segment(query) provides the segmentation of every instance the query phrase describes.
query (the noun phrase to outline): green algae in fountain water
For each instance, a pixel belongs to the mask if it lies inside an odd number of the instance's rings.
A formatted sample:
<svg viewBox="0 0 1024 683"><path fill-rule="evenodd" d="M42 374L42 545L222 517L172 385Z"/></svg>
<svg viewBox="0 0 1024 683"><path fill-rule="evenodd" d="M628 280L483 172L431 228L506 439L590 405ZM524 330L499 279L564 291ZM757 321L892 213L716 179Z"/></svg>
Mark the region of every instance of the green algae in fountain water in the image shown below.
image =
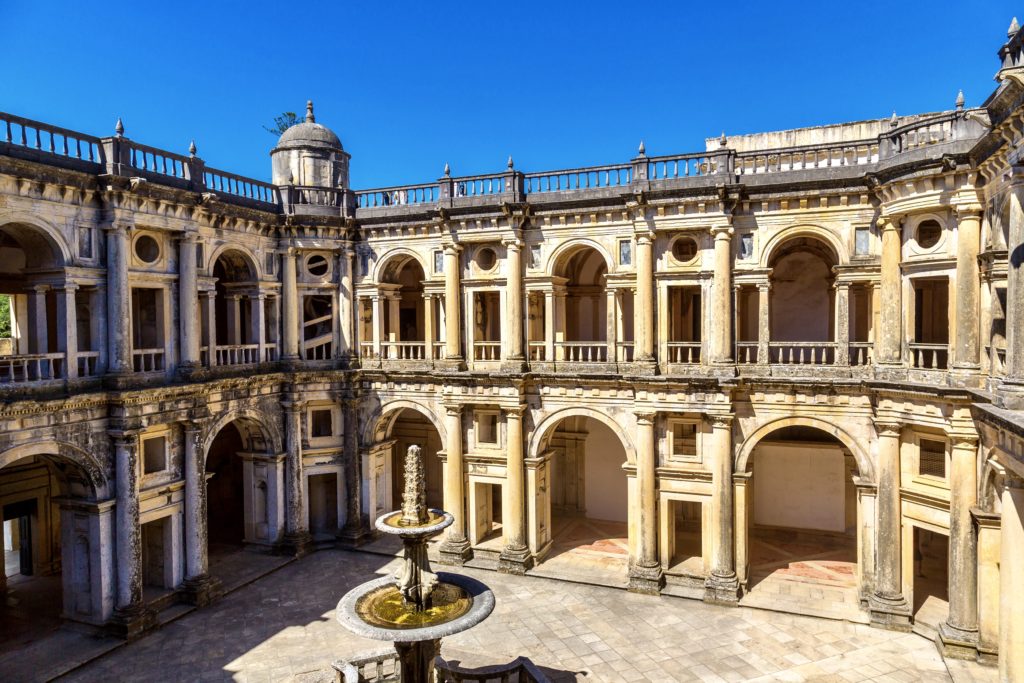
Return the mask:
<svg viewBox="0 0 1024 683"><path fill-rule="evenodd" d="M384 586L364 596L356 605L357 614L368 623L379 628L392 629L408 629L440 625L454 620L468 612L472 604L472 598L462 588L444 583L438 583L430 594L430 606L422 611L417 611L414 606L406 603L399 589L395 586Z"/></svg>

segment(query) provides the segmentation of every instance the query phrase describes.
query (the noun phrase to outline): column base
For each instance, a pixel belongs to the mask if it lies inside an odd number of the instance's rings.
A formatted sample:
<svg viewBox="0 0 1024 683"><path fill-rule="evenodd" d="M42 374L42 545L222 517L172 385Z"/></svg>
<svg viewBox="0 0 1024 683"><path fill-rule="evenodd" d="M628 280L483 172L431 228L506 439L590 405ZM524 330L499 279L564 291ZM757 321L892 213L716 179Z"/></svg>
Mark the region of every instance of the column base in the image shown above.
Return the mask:
<svg viewBox="0 0 1024 683"><path fill-rule="evenodd" d="M433 361L434 368L444 371L461 371L466 369L466 363L464 359L460 357L454 358L437 359Z"/></svg>
<svg viewBox="0 0 1024 683"><path fill-rule="evenodd" d="M705 581L705 591L703 601L707 603L725 606L737 606L741 592L738 578L735 572L719 573L712 571Z"/></svg>
<svg viewBox="0 0 1024 683"><path fill-rule="evenodd" d="M708 373L710 377L723 378L729 378L737 376L737 368L731 359L726 361L715 361L710 364Z"/></svg>
<svg viewBox="0 0 1024 683"><path fill-rule="evenodd" d="M977 629L971 630L965 630L949 625L947 621L938 627L938 642L942 655L949 658L975 661L978 657L978 641L979 633Z"/></svg>
<svg viewBox="0 0 1024 683"><path fill-rule="evenodd" d="M117 637L127 640L134 640L157 626L156 613L140 602L139 604L117 609L107 625L108 631Z"/></svg>
<svg viewBox="0 0 1024 683"><path fill-rule="evenodd" d="M203 366L198 362L180 362L177 366L175 370L176 377L180 380L186 382L191 380Z"/></svg>
<svg viewBox="0 0 1024 683"><path fill-rule="evenodd" d="M472 551L468 540L464 538L460 539L445 539L441 544L439 550L439 563L444 565L455 566L463 566L472 556Z"/></svg>
<svg viewBox="0 0 1024 683"><path fill-rule="evenodd" d="M628 582L627 589L631 592L653 595L659 595L664 584L664 578L661 566L657 563L645 564L638 563L630 565L628 573Z"/></svg>
<svg viewBox="0 0 1024 683"><path fill-rule="evenodd" d="M949 381L952 386L968 388L980 388L984 385L985 379L980 373L980 366L976 365L954 365L948 374Z"/></svg>
<svg viewBox="0 0 1024 683"><path fill-rule="evenodd" d="M183 599L189 604L201 607L210 604L220 598L224 593L221 581L207 574L184 581L182 588Z"/></svg>
<svg viewBox="0 0 1024 683"><path fill-rule="evenodd" d="M900 594L891 595L879 593L875 593L869 599L870 620L872 625L883 629L905 632L910 632L912 628L912 622L910 608L904 597Z"/></svg>
<svg viewBox="0 0 1024 683"><path fill-rule="evenodd" d="M130 372L125 371L123 372L108 372L103 377L102 384L104 388L115 390L122 390L130 387L133 383L134 374Z"/></svg>
<svg viewBox="0 0 1024 683"><path fill-rule="evenodd" d="M526 372L528 367L525 358L510 358L501 362L500 368L501 372L517 374L524 372Z"/></svg>
<svg viewBox="0 0 1024 683"><path fill-rule="evenodd" d="M653 357L648 359L639 359L635 360L630 364L628 364L628 373L632 375L649 376L656 375L658 368L657 363Z"/></svg>
<svg viewBox="0 0 1024 683"><path fill-rule="evenodd" d="M999 405L1004 408L1010 410L1024 410L1024 384L1013 380L1004 380L999 386L999 391L996 399Z"/></svg>
<svg viewBox="0 0 1024 683"><path fill-rule="evenodd" d="M306 531L299 531L285 534L283 541L277 546L276 550L278 554L291 554L298 558L305 556L313 550L313 540L311 535Z"/></svg>
<svg viewBox="0 0 1024 683"><path fill-rule="evenodd" d="M519 575L524 575L533 565L533 557L529 549L525 546L516 547L506 546L501 552L498 563L498 571L504 573Z"/></svg>

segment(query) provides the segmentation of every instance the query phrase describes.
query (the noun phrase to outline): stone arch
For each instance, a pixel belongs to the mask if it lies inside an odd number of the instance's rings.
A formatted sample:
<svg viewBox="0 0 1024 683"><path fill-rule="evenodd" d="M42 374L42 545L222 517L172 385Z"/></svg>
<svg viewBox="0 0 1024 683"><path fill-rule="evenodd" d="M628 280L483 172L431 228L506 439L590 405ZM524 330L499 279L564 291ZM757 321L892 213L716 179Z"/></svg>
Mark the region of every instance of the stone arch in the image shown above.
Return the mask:
<svg viewBox="0 0 1024 683"><path fill-rule="evenodd" d="M7 211L0 214L0 231L13 226L23 226L38 231L51 249L55 258L59 258L60 262L54 265L63 266L73 262L73 253L66 239L57 227L41 218L38 215L20 211Z"/></svg>
<svg viewBox="0 0 1024 683"><path fill-rule="evenodd" d="M383 439L390 431L394 423L404 409L410 409L424 416L434 427L440 436L442 444L447 443L447 434L442 420L438 419L434 412L419 402L406 399L397 399L378 406L366 422L361 437L361 444L368 445ZM380 440L376 437L381 434Z"/></svg>
<svg viewBox="0 0 1024 683"><path fill-rule="evenodd" d="M229 411L218 418L209 426L203 439L203 458L205 462L215 438L226 425L237 421L244 438L252 439L257 437L261 439L269 453L274 454L283 452L283 440L273 420L269 419L265 414L258 410L246 408L242 408Z"/></svg>
<svg viewBox="0 0 1024 683"><path fill-rule="evenodd" d="M85 476L87 482L96 496L105 495L108 481L104 468L98 460L87 451L67 443L58 441L42 441L28 443L15 446L0 453L0 469L26 457L43 456L70 463L78 468Z"/></svg>
<svg viewBox="0 0 1024 683"><path fill-rule="evenodd" d="M247 247L233 243L223 243L216 248L210 255L206 263L208 273L212 275L218 261L221 257L229 255L230 252L236 252L248 269L249 273L249 280L254 281L262 279L263 275L259 266L259 261Z"/></svg>
<svg viewBox="0 0 1024 683"><path fill-rule="evenodd" d="M607 268L607 272L611 272L615 266L611 255L604 246L595 240L583 238L569 240L558 245L550 254L544 271L550 276L555 276L559 267L570 257L578 251L584 248L594 249L603 258Z"/></svg>
<svg viewBox="0 0 1024 683"><path fill-rule="evenodd" d="M428 265L420 253L406 247L397 247L386 252L376 261L372 274L372 281L378 283L383 282L389 268L394 268L397 275L410 259L416 261L424 274L424 280L428 277L429 270Z"/></svg>
<svg viewBox="0 0 1024 683"><path fill-rule="evenodd" d="M875 478L873 462L866 451L857 440L839 426L818 417L806 416L791 416L773 420L758 427L744 441L736 454L735 465L735 472L750 472L750 457L755 447L766 437L776 431L785 427L800 426L818 429L834 437L851 452L857 463L859 474L862 480L873 482Z"/></svg>
<svg viewBox="0 0 1024 683"><path fill-rule="evenodd" d="M837 266L849 263L849 254L843 244L833 232L817 225L803 225L799 226L793 226L780 231L768 240L762 249L759 268L769 268L775 254L781 246L793 239L802 237L816 239L826 244L833 252Z"/></svg>
<svg viewBox="0 0 1024 683"><path fill-rule="evenodd" d="M529 457L537 457L550 435L561 421L570 417L586 417L594 419L608 427L618 436L629 463L635 463L636 458L634 445L626 432L618 421L605 413L592 408L581 406L574 406L559 409L545 416L534 428L530 438L528 451Z"/></svg>

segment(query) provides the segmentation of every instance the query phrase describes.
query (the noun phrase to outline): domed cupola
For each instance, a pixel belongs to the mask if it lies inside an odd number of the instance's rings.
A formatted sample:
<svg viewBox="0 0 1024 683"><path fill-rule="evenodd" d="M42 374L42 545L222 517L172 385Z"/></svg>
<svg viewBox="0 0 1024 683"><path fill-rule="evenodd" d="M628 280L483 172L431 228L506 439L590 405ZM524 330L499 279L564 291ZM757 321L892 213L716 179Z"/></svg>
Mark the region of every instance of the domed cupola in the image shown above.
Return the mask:
<svg viewBox="0 0 1024 683"><path fill-rule="evenodd" d="M308 101L305 121L290 127L282 134L276 146L271 152L273 171L273 183L277 185L292 185L347 189L349 178L349 165L350 155L344 151L341 141L333 131L315 121L312 101Z"/></svg>

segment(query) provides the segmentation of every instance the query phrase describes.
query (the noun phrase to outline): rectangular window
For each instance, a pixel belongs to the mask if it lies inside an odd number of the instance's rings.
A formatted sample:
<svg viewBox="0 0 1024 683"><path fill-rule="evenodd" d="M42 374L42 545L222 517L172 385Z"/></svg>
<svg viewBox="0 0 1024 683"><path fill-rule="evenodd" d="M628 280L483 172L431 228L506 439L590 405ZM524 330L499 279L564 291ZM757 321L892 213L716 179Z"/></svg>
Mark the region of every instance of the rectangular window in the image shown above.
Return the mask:
<svg viewBox="0 0 1024 683"><path fill-rule="evenodd" d="M740 249L739 258L745 260L753 258L754 253L753 242L753 234L749 233L745 233L740 236Z"/></svg>
<svg viewBox="0 0 1024 683"><path fill-rule="evenodd" d="M198 268L204 268L204 249L203 244L200 242L196 244L196 263ZM268 257L268 264L272 264L273 256L271 253ZM268 268L268 272L272 272L272 267Z"/></svg>
<svg viewBox="0 0 1024 683"><path fill-rule="evenodd" d="M923 438L919 440L919 475L946 478L946 470L945 443L940 441Z"/></svg>
<svg viewBox="0 0 1024 683"><path fill-rule="evenodd" d="M697 423L675 422L671 424L671 452L673 456L681 456L692 457L697 455Z"/></svg>
<svg viewBox="0 0 1024 683"><path fill-rule="evenodd" d="M855 256L866 256L870 254L870 233L868 227L860 227L855 229Z"/></svg>
<svg viewBox="0 0 1024 683"><path fill-rule="evenodd" d="M434 270L435 274L440 274L444 272L444 256L443 251L439 250L433 252L433 256Z"/></svg>
<svg viewBox="0 0 1024 683"><path fill-rule="evenodd" d="M143 474L149 474L163 471L167 469L166 437L160 436L144 439L143 442Z"/></svg>
<svg viewBox="0 0 1024 683"><path fill-rule="evenodd" d="M541 245L535 244L530 246L530 268L535 269L541 269Z"/></svg>
<svg viewBox="0 0 1024 683"><path fill-rule="evenodd" d="M494 412L487 412L485 413L477 413L476 423L477 441L478 444L496 445L498 442L498 414Z"/></svg>
<svg viewBox="0 0 1024 683"><path fill-rule="evenodd" d="M333 435L332 411L329 409L313 409L310 414L310 428L311 436L315 438L320 437L329 437Z"/></svg>
<svg viewBox="0 0 1024 683"><path fill-rule="evenodd" d="M93 234L91 228L81 228L79 231L79 253L80 257L87 259L93 258Z"/></svg>
<svg viewBox="0 0 1024 683"><path fill-rule="evenodd" d="M267 274L273 274L275 269L275 253L267 253L265 260L265 267Z"/></svg>
<svg viewBox="0 0 1024 683"><path fill-rule="evenodd" d="M619 248L619 264L624 266L632 264L632 240L620 240L618 244Z"/></svg>
<svg viewBox="0 0 1024 683"><path fill-rule="evenodd" d="M369 252L365 251L361 251L359 254L359 267L361 276L367 276L369 272L369 264L370 256Z"/></svg>

